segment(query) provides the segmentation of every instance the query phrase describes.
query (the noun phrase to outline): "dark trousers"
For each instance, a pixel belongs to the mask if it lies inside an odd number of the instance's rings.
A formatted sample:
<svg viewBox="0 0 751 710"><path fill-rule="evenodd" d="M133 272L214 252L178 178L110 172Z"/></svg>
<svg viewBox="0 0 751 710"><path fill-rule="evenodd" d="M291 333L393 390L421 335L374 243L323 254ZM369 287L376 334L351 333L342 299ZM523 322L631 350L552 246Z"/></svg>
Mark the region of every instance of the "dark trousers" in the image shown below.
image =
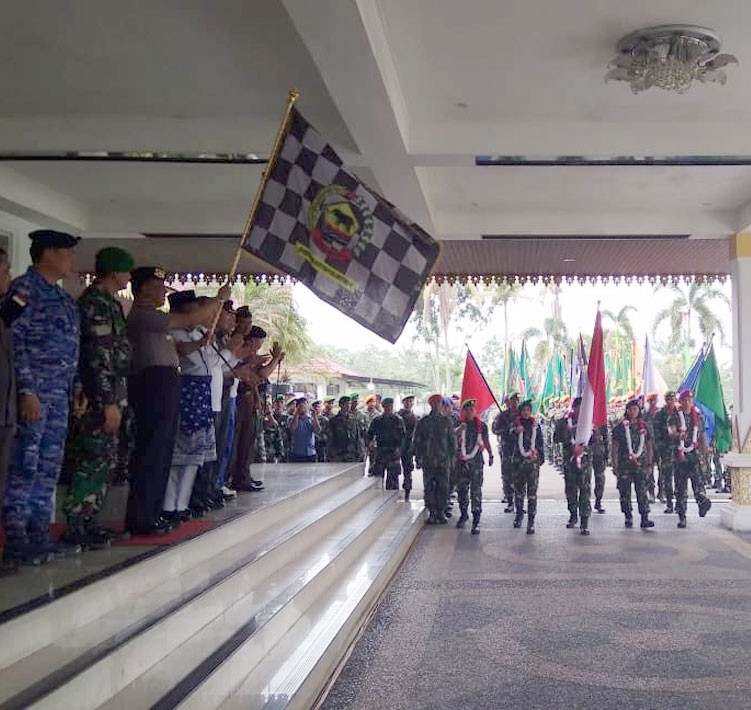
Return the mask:
<svg viewBox="0 0 751 710"><path fill-rule="evenodd" d="M204 507L210 499L215 496L217 489L216 483L218 474L218 467L219 463L218 459L220 450L219 426L221 414L220 412L214 412L215 439L217 448L217 460L206 463L199 468L194 484L191 496L190 503L190 508Z"/></svg>
<svg viewBox="0 0 751 710"><path fill-rule="evenodd" d="M254 459L256 444L256 426L257 418L253 409L251 396L245 395L239 395L237 401L236 422L233 458L230 468L231 487L246 486L250 484L252 478L250 470L250 466Z"/></svg>
<svg viewBox="0 0 751 710"><path fill-rule="evenodd" d="M289 460L290 463L314 463L318 460L316 455L304 455L306 456L291 454L290 453Z"/></svg>
<svg viewBox="0 0 751 710"><path fill-rule="evenodd" d="M14 438L16 431L15 427L0 427L0 510L5 500L6 484L9 464Z"/></svg>
<svg viewBox="0 0 751 710"><path fill-rule="evenodd" d="M166 367L150 367L129 378L128 389L129 401L134 413L136 428L136 441L130 468L130 488L125 522L127 529L147 529L153 526L160 513L170 469L179 414L180 381L177 369Z"/></svg>

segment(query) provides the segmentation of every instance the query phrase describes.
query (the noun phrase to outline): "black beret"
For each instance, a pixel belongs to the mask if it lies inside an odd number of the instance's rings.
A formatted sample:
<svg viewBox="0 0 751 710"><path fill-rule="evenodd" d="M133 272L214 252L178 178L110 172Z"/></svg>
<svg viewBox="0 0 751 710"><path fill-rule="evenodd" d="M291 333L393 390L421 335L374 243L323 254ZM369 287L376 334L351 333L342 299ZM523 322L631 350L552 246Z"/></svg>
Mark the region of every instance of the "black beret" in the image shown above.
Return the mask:
<svg viewBox="0 0 751 710"><path fill-rule="evenodd" d="M262 339L267 337L267 333L263 328L253 325L249 333L249 338L257 338Z"/></svg>
<svg viewBox="0 0 751 710"><path fill-rule="evenodd" d="M252 316L248 306L242 306L236 309L236 314L237 318L251 318Z"/></svg>
<svg viewBox="0 0 751 710"><path fill-rule="evenodd" d="M175 291L168 296L168 301L171 309L176 309L193 302L197 301L195 290L186 290L184 291Z"/></svg>
<svg viewBox="0 0 751 710"><path fill-rule="evenodd" d="M151 280L159 280L163 281L166 277L165 271L162 268L150 266L151 267L138 267L131 272L131 284L133 289L136 290L145 283Z"/></svg>
<svg viewBox="0 0 751 710"><path fill-rule="evenodd" d="M42 249L47 248L71 248L76 246L81 238L66 233L53 230L43 229L30 232L29 237L36 246Z"/></svg>

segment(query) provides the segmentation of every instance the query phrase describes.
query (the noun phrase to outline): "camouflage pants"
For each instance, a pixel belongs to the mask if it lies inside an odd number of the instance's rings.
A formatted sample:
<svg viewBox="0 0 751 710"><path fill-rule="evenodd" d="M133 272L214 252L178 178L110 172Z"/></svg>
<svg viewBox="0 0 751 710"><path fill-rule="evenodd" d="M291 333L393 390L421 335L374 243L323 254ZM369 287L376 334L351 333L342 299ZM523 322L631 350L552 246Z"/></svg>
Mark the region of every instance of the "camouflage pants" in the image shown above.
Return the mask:
<svg viewBox="0 0 751 710"><path fill-rule="evenodd" d="M412 473L414 469L414 456L412 452L408 454L402 454L401 461L403 476L403 489L409 492L412 488Z"/></svg>
<svg viewBox="0 0 751 710"><path fill-rule="evenodd" d="M51 518L53 498L63 459L65 442L68 425L70 395L68 389L41 388L38 394L41 405L41 415L39 420L31 424L19 422L17 436L10 464L3 513L3 524L8 538L23 539L26 534L44 534L48 529Z"/></svg>
<svg viewBox="0 0 751 710"><path fill-rule="evenodd" d="M674 496L674 463L672 455L665 453L660 453L658 458L659 476L659 489L667 503L672 503Z"/></svg>
<svg viewBox="0 0 751 710"><path fill-rule="evenodd" d="M514 478L514 465L510 458L504 453L501 464L501 473L503 492L503 496L509 504L513 501L514 490L514 486L513 482Z"/></svg>
<svg viewBox="0 0 751 710"><path fill-rule="evenodd" d="M593 462L594 484L594 494L596 501L600 501L604 495L606 463L604 457L594 457Z"/></svg>
<svg viewBox="0 0 751 710"><path fill-rule="evenodd" d="M536 513L537 501L537 493L539 481L539 463L526 462L517 462L515 466L514 479L515 509L518 516L524 509L524 500L526 495L527 501L527 510L529 515L533 517Z"/></svg>
<svg viewBox="0 0 751 710"><path fill-rule="evenodd" d="M385 472L386 477L385 486L386 490L398 490L399 486L399 476L401 472L401 461L399 456L395 456L393 452L381 452L375 451L371 458L372 464L372 473L368 474L377 477L382 481Z"/></svg>
<svg viewBox="0 0 751 710"><path fill-rule="evenodd" d="M70 434L68 438L66 454L72 465L73 471L73 479L67 493L63 507L69 526L74 526L78 516L93 517L100 511L109 486L113 479L118 462L120 443L120 433L107 434L102 430L103 408L101 404L96 404L82 418L72 421Z"/></svg>
<svg viewBox="0 0 751 710"><path fill-rule="evenodd" d="M423 466L424 499L425 505L432 517L439 517L444 515L446 501L448 493L448 471L446 466L435 467L431 466Z"/></svg>
<svg viewBox="0 0 751 710"><path fill-rule="evenodd" d="M283 462L285 458L284 453L283 439L281 433L276 429L264 429L264 441L266 452L266 459L267 463L272 463Z"/></svg>
<svg viewBox="0 0 751 710"><path fill-rule="evenodd" d="M459 462L457 468L457 489L459 506L461 511L466 512L471 503L471 511L473 515L479 515L482 511L482 488L484 476L483 473L484 462L481 460L473 459L469 461Z"/></svg>
<svg viewBox="0 0 751 710"><path fill-rule="evenodd" d="M675 505L676 511L680 517L685 517L687 509L688 489L688 481L691 481L694 497L697 503L707 498L698 460L694 457L690 455L683 459L676 461L674 474L675 476Z"/></svg>
<svg viewBox="0 0 751 710"><path fill-rule="evenodd" d="M635 490L638 510L641 516L646 516L650 511L647 490L647 477L644 468L625 463L618 472L617 487L619 492L620 504L622 512L628 517L632 517L633 511L631 493L632 483Z"/></svg>
<svg viewBox="0 0 751 710"><path fill-rule="evenodd" d="M591 496L592 464L590 459L586 456L582 458L580 469L573 460L566 463L564 473L565 491L569 513L578 516L583 519L589 518L591 514Z"/></svg>

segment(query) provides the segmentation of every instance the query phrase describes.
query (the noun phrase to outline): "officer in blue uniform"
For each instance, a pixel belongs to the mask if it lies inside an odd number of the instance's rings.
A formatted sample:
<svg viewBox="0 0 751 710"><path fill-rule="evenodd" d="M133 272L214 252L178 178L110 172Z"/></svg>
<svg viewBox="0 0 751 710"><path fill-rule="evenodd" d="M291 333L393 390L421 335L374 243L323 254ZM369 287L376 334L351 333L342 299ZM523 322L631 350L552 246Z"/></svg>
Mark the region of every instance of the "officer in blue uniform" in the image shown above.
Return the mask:
<svg viewBox="0 0 751 710"><path fill-rule="evenodd" d="M77 377L80 336L79 312L74 300L56 283L74 273L74 249L80 238L52 230L37 230L29 235L32 241L30 250L32 265L25 274L14 280L6 297L15 309L10 327L15 351L15 367L19 398L19 420L17 437L11 458L3 516L6 539L4 558L6 562L33 564L76 550L54 543L49 534L53 497L62 463L71 403L74 415L80 416L86 408L86 400Z"/></svg>

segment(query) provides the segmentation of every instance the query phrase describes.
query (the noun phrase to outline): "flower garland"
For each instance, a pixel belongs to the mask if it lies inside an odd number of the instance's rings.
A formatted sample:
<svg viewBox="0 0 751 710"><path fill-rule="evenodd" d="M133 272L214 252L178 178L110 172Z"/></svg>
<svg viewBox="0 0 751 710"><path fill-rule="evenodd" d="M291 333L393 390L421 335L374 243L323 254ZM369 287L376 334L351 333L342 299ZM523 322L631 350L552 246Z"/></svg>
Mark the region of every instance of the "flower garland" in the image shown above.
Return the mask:
<svg viewBox="0 0 751 710"><path fill-rule="evenodd" d="M536 429L536 422L533 416L528 420L531 424L532 435L529 449L526 449L524 445L524 427L522 417L517 417L516 423L516 427L518 434L518 447L522 457L531 462L536 462L538 459L538 454L537 450L534 446L534 441Z"/></svg>
<svg viewBox="0 0 751 710"><path fill-rule="evenodd" d="M464 428L460 429L459 434L461 462L465 462L471 460L480 452L484 451L484 445L481 434L482 433L481 422L480 418L475 416L474 420L477 434L474 446L471 451L468 452L466 448L466 426L467 422L465 420Z"/></svg>
<svg viewBox="0 0 751 710"><path fill-rule="evenodd" d="M644 452L646 437L646 425L643 419L640 416L637 420L640 438L638 450L634 451L632 442L631 429L631 422L625 418L623 423L625 432L625 436L629 454L629 459L633 464L638 465L640 459Z"/></svg>
<svg viewBox="0 0 751 710"><path fill-rule="evenodd" d="M699 428L698 425L698 413L696 408L692 408L691 415L692 434L691 439L691 445L686 447L684 443L688 429L687 428L684 411L681 409L677 410L680 422L678 450L678 457L684 460L686 454L695 451L697 445Z"/></svg>

